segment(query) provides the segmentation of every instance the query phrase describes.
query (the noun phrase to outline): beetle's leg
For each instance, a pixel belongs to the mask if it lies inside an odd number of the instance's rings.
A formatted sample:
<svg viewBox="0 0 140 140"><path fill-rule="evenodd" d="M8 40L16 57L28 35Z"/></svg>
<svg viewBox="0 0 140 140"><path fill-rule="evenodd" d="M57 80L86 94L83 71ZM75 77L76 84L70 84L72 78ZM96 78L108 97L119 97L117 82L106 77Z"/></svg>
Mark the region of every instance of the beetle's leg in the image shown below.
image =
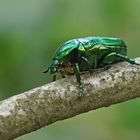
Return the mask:
<svg viewBox="0 0 140 140"><path fill-rule="evenodd" d="M80 72L80 70L78 64L76 62L75 67L75 71L78 84L79 83L81 83Z"/></svg>
<svg viewBox="0 0 140 140"><path fill-rule="evenodd" d="M126 61L132 64L140 65L140 64L139 64L134 61L136 60L128 57L129 56L124 55L114 52L109 54L104 58L103 63L104 64L114 64L112 63L117 62L118 57L120 61Z"/></svg>
<svg viewBox="0 0 140 140"><path fill-rule="evenodd" d="M119 57L124 61L126 61L132 64L135 64L140 66L140 63L135 62L135 59L131 58L130 58L127 56L121 54L117 54L118 58Z"/></svg>
<svg viewBox="0 0 140 140"><path fill-rule="evenodd" d="M100 61L102 60L98 60L98 55L100 55L100 48L102 52L102 50L106 50L106 48L101 46L99 46L97 50L97 54L95 56L95 60L94 64L95 62L93 71L96 72L101 72L109 69L110 67L109 65L105 65L102 61L102 65L100 65ZM99 66L98 67L98 65L99 65Z"/></svg>
<svg viewBox="0 0 140 140"><path fill-rule="evenodd" d="M75 72L77 81L79 84L80 92L80 96L84 95L83 94L83 86L81 82L80 74L80 70L78 64L76 62L75 67Z"/></svg>
<svg viewBox="0 0 140 140"><path fill-rule="evenodd" d="M111 52L113 53L110 53L106 56L104 58L102 62L102 65L100 66L105 66L111 64L112 64L118 61L122 61L122 59L118 56L116 52Z"/></svg>
<svg viewBox="0 0 140 140"><path fill-rule="evenodd" d="M87 63L89 72L91 73L92 71L92 67L90 63L87 58L86 59L83 55L82 58L86 63Z"/></svg>
<svg viewBox="0 0 140 140"><path fill-rule="evenodd" d="M53 77L53 81L56 81L56 75L54 73Z"/></svg>

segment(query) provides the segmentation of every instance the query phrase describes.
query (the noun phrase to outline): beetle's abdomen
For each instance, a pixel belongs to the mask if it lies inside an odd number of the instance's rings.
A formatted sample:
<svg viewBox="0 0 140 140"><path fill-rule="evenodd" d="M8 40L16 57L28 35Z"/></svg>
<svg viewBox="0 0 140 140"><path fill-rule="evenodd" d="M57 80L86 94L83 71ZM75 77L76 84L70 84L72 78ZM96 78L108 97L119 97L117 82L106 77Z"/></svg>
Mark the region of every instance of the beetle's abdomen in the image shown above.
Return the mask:
<svg viewBox="0 0 140 140"><path fill-rule="evenodd" d="M102 67L103 67L107 64L111 64L121 61L121 59L120 58L115 56L116 55L111 55L114 53L119 54L126 55L127 52L126 47L127 46L110 46L99 44L95 45L92 47L88 47L91 49L88 49L85 53L85 59L86 57L88 61L91 65L92 69L96 69ZM88 70L88 66L86 62L82 60L79 64L80 64L80 70L82 71L86 71ZM108 63L103 63L103 62L107 62ZM106 59L106 61L103 60Z"/></svg>

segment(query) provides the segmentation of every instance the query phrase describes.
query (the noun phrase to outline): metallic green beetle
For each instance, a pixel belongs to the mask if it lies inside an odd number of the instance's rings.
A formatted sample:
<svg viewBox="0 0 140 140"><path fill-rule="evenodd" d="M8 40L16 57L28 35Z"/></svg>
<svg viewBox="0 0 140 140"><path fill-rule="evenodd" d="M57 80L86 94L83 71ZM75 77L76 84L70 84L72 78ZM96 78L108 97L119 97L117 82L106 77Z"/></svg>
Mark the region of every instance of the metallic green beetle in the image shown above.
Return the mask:
<svg viewBox="0 0 140 140"><path fill-rule="evenodd" d="M48 69L44 71L44 73L48 72L50 69L50 73L54 75L53 81L54 80L56 80L56 73L59 72L64 78L66 75L70 75L75 74L80 87L80 96L84 95L83 94L83 88L80 77L80 72L82 72L87 71L92 72L99 69L103 69L107 66L111 64L113 64L117 62L126 61L132 64L135 64L140 65L136 63L134 59L129 58L127 55L127 47L123 41L124 40L119 39L119 38L99 37L86 37L84 38L74 39L66 42L58 49L53 58L50 67L48 67Z"/></svg>

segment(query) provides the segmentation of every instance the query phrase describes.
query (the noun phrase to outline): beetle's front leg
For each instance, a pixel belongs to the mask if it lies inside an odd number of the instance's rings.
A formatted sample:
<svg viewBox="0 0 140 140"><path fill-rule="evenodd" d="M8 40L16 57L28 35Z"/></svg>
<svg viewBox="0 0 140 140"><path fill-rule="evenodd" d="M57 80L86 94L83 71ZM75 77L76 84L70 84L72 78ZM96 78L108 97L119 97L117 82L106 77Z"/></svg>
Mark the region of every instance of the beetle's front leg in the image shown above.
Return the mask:
<svg viewBox="0 0 140 140"><path fill-rule="evenodd" d="M83 90L84 92L83 86L81 82L80 74L80 70L78 64L76 62L75 67L75 72L77 81L79 84L80 92L80 96L83 96Z"/></svg>
<svg viewBox="0 0 140 140"><path fill-rule="evenodd" d="M56 75L54 73L52 80L53 78L53 81L56 81Z"/></svg>

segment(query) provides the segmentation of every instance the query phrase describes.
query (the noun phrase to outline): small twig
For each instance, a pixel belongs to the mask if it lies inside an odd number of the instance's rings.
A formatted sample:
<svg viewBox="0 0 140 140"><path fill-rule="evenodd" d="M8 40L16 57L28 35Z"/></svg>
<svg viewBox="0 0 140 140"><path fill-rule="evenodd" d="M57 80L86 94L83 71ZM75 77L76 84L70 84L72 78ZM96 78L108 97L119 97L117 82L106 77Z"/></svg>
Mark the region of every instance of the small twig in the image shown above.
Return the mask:
<svg viewBox="0 0 140 140"><path fill-rule="evenodd" d="M111 66L111 68L106 71L100 72L96 72L90 75L88 72L81 76L84 87L84 96L80 97L79 94L79 89L76 80L75 76L71 76L67 78L36 88L18 95L12 97L0 102L0 140L10 140L38 129L46 125L48 125L57 121L72 117L79 114L95 109L102 107L106 107L116 103L122 102L130 99L135 98L140 96L140 66L132 65L126 62L122 62Z"/></svg>

